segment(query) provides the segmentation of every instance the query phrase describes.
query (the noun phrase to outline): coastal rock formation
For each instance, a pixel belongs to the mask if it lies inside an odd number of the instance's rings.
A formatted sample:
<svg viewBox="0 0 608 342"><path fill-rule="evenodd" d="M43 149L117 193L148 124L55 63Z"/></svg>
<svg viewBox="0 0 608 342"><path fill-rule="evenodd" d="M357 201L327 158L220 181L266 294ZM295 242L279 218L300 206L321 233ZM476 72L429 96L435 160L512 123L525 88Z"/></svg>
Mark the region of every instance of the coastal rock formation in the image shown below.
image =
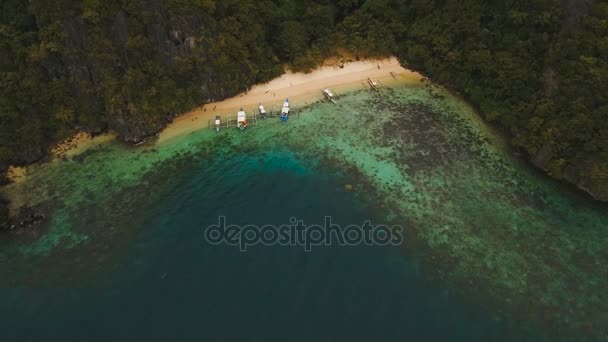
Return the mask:
<svg viewBox="0 0 608 342"><path fill-rule="evenodd" d="M0 136L0 171L4 172L8 165L33 163L45 156L47 148L55 142L64 140L78 130L95 135L108 129L115 131L123 141L136 143L157 132L175 115L189 110L212 99L222 99L239 93L255 83L264 81L279 75L284 69L266 39L265 21L259 20L267 11L260 7L245 17L240 5L209 2L176 3L157 1L131 1L127 4L84 3L76 2L49 4L41 2L6 4L0 17L0 53L5 56L13 56L0 62L0 79L3 85L0 89L0 118L2 125Z"/></svg>
<svg viewBox="0 0 608 342"><path fill-rule="evenodd" d="M577 165L570 165L565 168L564 179L576 185L580 189L588 193L597 200L608 202L608 165L602 169L599 165L602 163L597 160L590 159Z"/></svg>
<svg viewBox="0 0 608 342"><path fill-rule="evenodd" d="M530 161L537 167L545 171L553 177L564 180L575 185L581 190L587 193L597 200L608 202L608 165L602 164L602 160L598 158L589 158L577 164L569 164L563 168L563 172L559 167L555 165L556 156L553 152L553 148L550 144L545 144L535 155L530 156Z"/></svg>
<svg viewBox="0 0 608 342"><path fill-rule="evenodd" d="M48 206L42 204L34 206L22 206L15 217L9 217L9 213L6 201L0 201L0 231L7 232L12 232L30 228L44 221L49 215L49 210Z"/></svg>
<svg viewBox="0 0 608 342"><path fill-rule="evenodd" d="M161 130L171 118L171 116L169 116L164 120L153 122L142 120L133 119L127 115L116 115L111 118L109 124L110 129L118 134L119 138L126 142L133 143L138 143L144 140L145 138L154 134Z"/></svg>
<svg viewBox="0 0 608 342"><path fill-rule="evenodd" d="M335 3L323 1L151 1L133 0L117 3L58 0L54 2L32 1L13 1L3 4L0 16L0 55L7 56L0 63L0 173L9 165L30 163L41 159L50 145L80 130L94 134L109 129L116 131L122 140L136 143L157 132L174 116L210 101L224 99L280 75L287 63L292 70L310 70L341 50L358 57L397 55L403 65L427 74L433 81L447 85L463 94L487 119L511 134L513 144L531 155L534 162L554 177L572 182L601 199L606 199L608 159L607 94L608 44L602 44L608 11L604 3L588 0L562 0L559 7L552 1L483 4L472 0L458 2L390 1L343 1Z"/></svg>

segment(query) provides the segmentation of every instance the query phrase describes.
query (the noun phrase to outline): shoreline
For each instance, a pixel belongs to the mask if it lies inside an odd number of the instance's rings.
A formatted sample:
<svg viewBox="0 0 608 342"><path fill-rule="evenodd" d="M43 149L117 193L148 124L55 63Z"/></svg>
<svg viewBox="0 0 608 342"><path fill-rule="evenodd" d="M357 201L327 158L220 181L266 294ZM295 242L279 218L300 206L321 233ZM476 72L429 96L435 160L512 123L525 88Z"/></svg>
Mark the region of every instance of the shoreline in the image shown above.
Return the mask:
<svg viewBox="0 0 608 342"><path fill-rule="evenodd" d="M248 91L220 101L208 103L188 112L181 113L165 126L147 146L159 146L175 138L181 137L207 128L208 123L218 113L224 120L227 114L234 115L242 106L250 116L260 103L263 103L268 111L279 110L285 98L289 98L293 109L299 109L323 100L322 89L329 88L337 95L359 89L369 89L367 82L368 76L386 86L418 83L425 77L418 72L403 68L396 57L355 61L347 61L335 57L328 59L316 69L309 73L295 72L286 69L284 74L266 83L253 85ZM72 136L51 146L48 151L48 157L39 162L22 166L10 165L5 176L9 181L8 185L20 183L27 180L34 166L55 163L62 160L80 155L88 150L117 139L116 133L109 131L94 136L80 130ZM11 216L15 215L18 208L10 204Z"/></svg>
<svg viewBox="0 0 608 342"><path fill-rule="evenodd" d="M386 86L398 84L419 82L425 76L415 71L406 69L402 67L396 57L356 61L336 62L332 57L310 73L294 72L286 69L284 74L266 83L253 85L248 91L223 100L204 104L193 110L179 114L159 132L153 144L156 146L174 138L189 134L207 128L208 120L214 119L216 114L224 117L229 114L234 114L242 107L249 114L257 112L258 103L263 103L267 110L278 110L285 99L289 98L293 108L299 109L324 99L320 89L331 88L338 96L342 93L359 89L368 89L367 78L370 77ZM116 134L110 131L94 136L80 130L72 136L50 147L47 162L55 162L64 158L77 156L89 149L117 138ZM10 183L21 182L27 178L29 165L41 164L39 162L24 166L10 165L6 176Z"/></svg>
<svg viewBox="0 0 608 342"><path fill-rule="evenodd" d="M208 103L196 109L178 116L160 132L155 145L161 144L168 140L207 128L208 122L220 114L223 120L226 115L232 115L242 107L250 115L257 112L258 104L262 103L268 111L278 110L286 98L290 98L290 104L296 109L306 106L324 99L321 90L325 88L331 88L338 96L342 92L348 92L359 88L368 89L367 80L368 76L388 86L400 83L417 82L424 76L417 72L403 68L399 63L396 57L377 59L349 62L342 65L322 66L309 73L295 73L288 71L279 77L267 83L254 85L248 91L227 99L220 101Z"/></svg>
<svg viewBox="0 0 608 342"><path fill-rule="evenodd" d="M223 100L204 104L193 110L179 114L151 139L148 145L157 146L173 139L206 129L209 123L214 120L216 115L220 115L223 122L227 115L234 115L241 107L250 115L257 112L259 103L263 103L268 111L275 111L279 110L285 98L289 98L293 109L299 109L324 100L321 89L330 88L339 98L340 94L361 89L369 89L366 78L370 77L386 86L417 83L421 80L428 80L427 76L417 71L407 69L401 66L397 58L393 57L355 61L337 57L330 58L310 73L294 72L286 69L282 75L266 83L254 85L247 91ZM72 136L51 146L48 153L49 159L27 165L9 165L5 174L8 184L21 182L27 179L30 171L30 166L56 162L66 158L74 157L92 148L116 139L116 133L109 131L93 136L80 130ZM598 203L607 203L588 190L580 187L577 183L554 178L541 168L533 164L528 156L521 159L546 177L557 181ZM473 108L478 114L478 120L499 131L501 127L493 125L484 120L478 109L461 94L455 94ZM513 149L513 145L509 143L507 137L501 136L505 140L499 142L504 148ZM451 94L455 91L448 86L441 85Z"/></svg>
<svg viewBox="0 0 608 342"><path fill-rule="evenodd" d="M9 165L5 174L5 178L12 184L21 182L27 179L31 166L57 162L67 158L76 156L92 148L113 140L117 138L116 134L112 132L106 132L93 136L89 133L83 131L79 131L70 137L53 145L49 148L48 155L41 160L27 165Z"/></svg>
<svg viewBox="0 0 608 342"><path fill-rule="evenodd" d="M111 132L105 132L94 136L89 133L81 131L77 133L73 136L53 146L50 151L50 155L52 162L66 157L70 157L75 156L91 148L108 141L112 140L117 137L115 133Z"/></svg>

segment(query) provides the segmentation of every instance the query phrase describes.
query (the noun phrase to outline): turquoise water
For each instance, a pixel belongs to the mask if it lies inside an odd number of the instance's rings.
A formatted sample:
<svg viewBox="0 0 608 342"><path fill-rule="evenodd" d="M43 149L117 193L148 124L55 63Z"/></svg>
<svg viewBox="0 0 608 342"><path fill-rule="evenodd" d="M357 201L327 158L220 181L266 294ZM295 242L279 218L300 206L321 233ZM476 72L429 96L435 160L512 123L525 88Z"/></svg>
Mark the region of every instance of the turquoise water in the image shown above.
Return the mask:
<svg viewBox="0 0 608 342"><path fill-rule="evenodd" d="M485 339L510 340L517 336L514 328L469 303L460 302L446 290L428 285L419 265L398 247L319 247L308 253L299 247L257 246L242 254L236 247L208 245L203 238L203 228L214 223L219 215L225 215L231 223L266 224L287 224L291 215L310 223L322 223L324 215L332 215L336 224L357 224L371 218L374 222L384 222L384 213L372 203L343 189L347 179L317 172L291 154L274 152L270 154L231 155L211 163L207 161L181 168L180 179L170 187L152 186L162 196L137 209L136 214L146 216L129 249L105 277L90 282L56 281L51 285L41 282L27 288L3 290L4 303L0 308L0 320L4 321L3 340L86 340L90 341L125 340L352 340L444 340L465 341Z"/></svg>
<svg viewBox="0 0 608 342"><path fill-rule="evenodd" d="M603 340L608 334L608 300L603 290L608 286L608 208L539 174L511 154L500 137L482 123L469 106L441 89L410 85L386 89L382 93L356 92L342 96L336 105L324 102L300 110L300 116L283 125L277 120L262 121L241 134L235 130L201 131L159 144L130 148L113 141L66 160L32 167L26 180L0 190L16 203L41 203L53 211L48 224L13 236L0 237L0 275L4 303L0 308L0 318L11 324L6 330L8 337L37 340L45 336L73 339L85 336L150 337L268 339L274 333L281 339L326 339L511 340L562 339ZM405 244L398 247L322 247L307 253L298 247L254 247L244 254L233 247L208 245L203 238L203 228L225 214L231 223L284 224L293 216L318 224L326 214L344 225L370 219L378 223L397 224L405 227Z"/></svg>

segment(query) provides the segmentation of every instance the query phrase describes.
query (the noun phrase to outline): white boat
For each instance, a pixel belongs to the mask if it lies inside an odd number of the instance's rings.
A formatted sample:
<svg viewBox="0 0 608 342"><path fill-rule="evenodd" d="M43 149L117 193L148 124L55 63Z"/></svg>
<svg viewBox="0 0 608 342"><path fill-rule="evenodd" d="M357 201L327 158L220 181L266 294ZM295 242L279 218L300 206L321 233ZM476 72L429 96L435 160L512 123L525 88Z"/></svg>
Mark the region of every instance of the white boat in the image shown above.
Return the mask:
<svg viewBox="0 0 608 342"><path fill-rule="evenodd" d="M221 120L220 115L216 115L215 120L214 122L216 131L219 132L221 125Z"/></svg>
<svg viewBox="0 0 608 342"><path fill-rule="evenodd" d="M330 101L334 103L335 103L335 96L331 90L329 89L323 89L322 92L325 97Z"/></svg>
<svg viewBox="0 0 608 342"><path fill-rule="evenodd" d="M241 107L241 110L237 112L237 126L240 130L244 130L247 126L248 125L245 112Z"/></svg>
<svg viewBox="0 0 608 342"><path fill-rule="evenodd" d="M261 102L259 106L258 109L259 107L259 112L263 119L264 118L265 118L267 114L267 110L266 112L265 108Z"/></svg>
<svg viewBox="0 0 608 342"><path fill-rule="evenodd" d="M368 83L373 90L379 90L380 84L376 81L371 78L368 78Z"/></svg>
<svg viewBox="0 0 608 342"><path fill-rule="evenodd" d="M282 122L286 122L289 115L290 109L289 103L289 99L287 97L281 109L281 118Z"/></svg>

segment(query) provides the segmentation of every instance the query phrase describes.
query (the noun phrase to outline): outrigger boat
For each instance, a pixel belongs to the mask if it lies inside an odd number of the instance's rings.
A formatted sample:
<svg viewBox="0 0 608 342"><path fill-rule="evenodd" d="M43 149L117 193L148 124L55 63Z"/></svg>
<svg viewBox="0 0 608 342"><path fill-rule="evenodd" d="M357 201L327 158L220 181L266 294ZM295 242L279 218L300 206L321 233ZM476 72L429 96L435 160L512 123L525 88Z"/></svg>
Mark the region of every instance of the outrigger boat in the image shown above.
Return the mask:
<svg viewBox="0 0 608 342"><path fill-rule="evenodd" d="M221 121L220 115L216 115L215 120L215 128L218 133L220 131Z"/></svg>
<svg viewBox="0 0 608 342"><path fill-rule="evenodd" d="M370 87L374 90L378 91L380 87L380 84L376 81L371 78L368 78L368 83Z"/></svg>
<svg viewBox="0 0 608 342"><path fill-rule="evenodd" d="M265 108L262 103L260 103L258 108L259 108L260 115L261 115L263 119L265 119L267 115L267 110L266 112Z"/></svg>
<svg viewBox="0 0 608 342"><path fill-rule="evenodd" d="M246 128L248 124L247 122L246 115L245 111L241 108L241 110L237 112L237 128L238 128L242 131Z"/></svg>
<svg viewBox="0 0 608 342"><path fill-rule="evenodd" d="M335 103L335 96L331 90L329 89L323 89L322 92L325 97L330 101L333 103Z"/></svg>
<svg viewBox="0 0 608 342"><path fill-rule="evenodd" d="M286 122L290 111L289 103L289 99L287 97L286 99L281 110L281 120L284 124Z"/></svg>

